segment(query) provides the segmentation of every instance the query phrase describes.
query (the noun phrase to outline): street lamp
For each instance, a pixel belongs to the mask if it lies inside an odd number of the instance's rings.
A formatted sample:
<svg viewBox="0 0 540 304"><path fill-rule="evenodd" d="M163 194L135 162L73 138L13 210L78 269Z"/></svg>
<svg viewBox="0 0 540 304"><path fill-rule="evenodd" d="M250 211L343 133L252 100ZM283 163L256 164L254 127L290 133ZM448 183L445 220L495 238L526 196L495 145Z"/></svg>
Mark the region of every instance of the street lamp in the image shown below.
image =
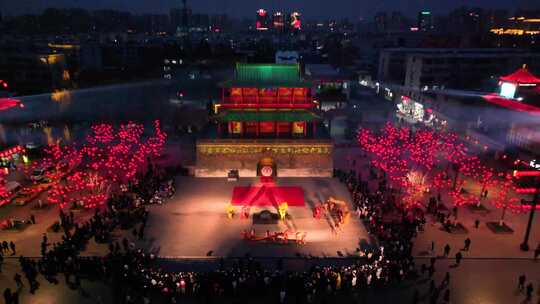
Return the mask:
<svg viewBox="0 0 540 304"><path fill-rule="evenodd" d="M536 177L537 184L535 190L533 199L531 203L531 208L528 222L523 242L520 246L521 251L527 251L529 250L529 246L528 242L533 221L536 208L537 201L540 190L540 178Z"/></svg>

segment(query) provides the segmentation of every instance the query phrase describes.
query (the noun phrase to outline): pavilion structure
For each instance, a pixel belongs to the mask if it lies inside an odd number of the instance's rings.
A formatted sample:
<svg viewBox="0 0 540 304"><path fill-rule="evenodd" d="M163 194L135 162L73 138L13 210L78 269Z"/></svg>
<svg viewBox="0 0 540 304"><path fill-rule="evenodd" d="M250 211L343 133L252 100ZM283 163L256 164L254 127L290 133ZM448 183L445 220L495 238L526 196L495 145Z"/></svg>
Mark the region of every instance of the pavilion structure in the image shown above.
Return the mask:
<svg viewBox="0 0 540 304"><path fill-rule="evenodd" d="M534 75L527 69L526 64L523 67L508 75L499 77L499 92L486 95L482 97L489 102L507 108L518 111L525 112L535 115L540 115L540 79Z"/></svg>
<svg viewBox="0 0 540 304"><path fill-rule="evenodd" d="M528 95L532 94L538 94L540 87L540 78L534 76L527 68L524 64L523 67L510 74L499 78L500 90L500 96L511 99L522 99Z"/></svg>
<svg viewBox="0 0 540 304"><path fill-rule="evenodd" d="M220 84L222 91L221 102L214 104L215 134L210 138L201 139L197 143L197 176L225 176L229 170L238 170L241 176L254 176L261 175L260 169L264 165L273 167L272 175L289 176L330 176L332 171L331 151L332 145L316 111L316 105L312 96L312 83L302 78L299 64L237 64L233 78Z"/></svg>
<svg viewBox="0 0 540 304"><path fill-rule="evenodd" d="M311 95L311 83L300 78L299 66L295 64L268 64L264 65L248 64L237 64L235 78L231 80L221 83L222 89L222 102L216 106L219 136L250 138L304 138L316 133L317 122L319 118L313 111L316 105Z"/></svg>

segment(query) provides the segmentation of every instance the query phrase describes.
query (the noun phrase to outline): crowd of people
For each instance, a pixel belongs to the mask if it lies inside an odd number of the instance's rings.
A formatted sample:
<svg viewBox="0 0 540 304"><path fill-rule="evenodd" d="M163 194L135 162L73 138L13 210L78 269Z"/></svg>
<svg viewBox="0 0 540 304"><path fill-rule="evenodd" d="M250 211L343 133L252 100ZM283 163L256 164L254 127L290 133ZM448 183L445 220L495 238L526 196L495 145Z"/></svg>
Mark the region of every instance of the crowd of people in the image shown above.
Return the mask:
<svg viewBox="0 0 540 304"><path fill-rule="evenodd" d="M278 302L315 303L339 294L359 296L371 290L379 290L423 277L430 281L428 295L430 303L450 303L450 275L448 271L440 285L433 280L437 258L431 258L429 266L416 267L412 254L413 241L419 231L423 230L426 220L421 209L404 209L389 190L381 176L376 190L369 188L367 180L363 180L355 173L336 170L335 175L350 190L355 215L362 220L374 242L358 248L358 257L350 260L349 265L320 266L316 258L312 258L312 266L303 271L289 271L283 268L283 260L278 260L275 267L264 266L258 261L247 256L226 267L223 258L216 270L199 272L189 271L170 271L165 269L156 255L137 248L134 242L124 238L119 242L113 240L111 233L115 228L131 229L134 239L143 239L148 213L146 206L157 193L166 197L174 193L174 183L164 176L152 172L141 177L139 183L129 185L126 192L136 195L121 194L110 198L104 209L96 210L87 222L77 223L73 212L66 213L60 210L58 224L63 234L60 242L51 243L45 233L42 237L40 259L19 258L20 267L32 294L40 287L37 278L40 273L50 284L59 284L58 276L63 275L66 285L81 291L82 295L89 296L82 287L81 279L103 280L112 287L115 303L178 303L187 298L200 298L209 302L226 297L254 298L263 296ZM109 243L109 253L102 257L80 257L81 253L92 238L98 243ZM7 304L18 303L19 289L25 286L21 276L18 272L14 278L18 290L5 289L4 296ZM404 302L419 303L421 298L419 290L415 290L411 300L405 298ZM9 245L0 245L0 253L9 253ZM464 245L467 250L472 243L467 238ZM372 173L371 180L377 178ZM524 287L520 277L520 286Z"/></svg>
<svg viewBox="0 0 540 304"><path fill-rule="evenodd" d="M248 256L238 261L231 267L220 266L217 270L206 272L171 272L162 268L154 255L128 246L121 250L111 251L106 260L106 269L112 269L114 273L113 277L121 288L116 288L122 303L134 303L142 299L145 304L152 300L161 303L178 303L185 297L209 298L227 296L259 296L264 295L281 303L292 301L303 303L312 303L316 299L339 293L359 294L368 290L398 284L404 280L417 278L418 274L411 254L412 240L424 220L421 216L401 210L401 218L395 221L384 221L385 208L390 208L379 193L373 194L349 173L335 172L338 176L349 188L354 199L354 204L359 217L363 219L369 231L378 242L376 246L360 249L360 257L347 266L318 267L314 266L306 271L296 272L285 271L279 265L274 269L262 267L260 263Z"/></svg>
<svg viewBox="0 0 540 304"><path fill-rule="evenodd" d="M38 274L42 274L47 281L53 284L59 284L57 277L62 274L67 285L74 288L80 288L81 277L97 279L105 279L110 274L107 266L111 265L107 257L103 258L95 257L88 258L79 256L90 240L94 239L96 243L108 243L110 255L117 255L121 252L128 252L135 248L134 242L129 242L125 237L122 241L123 250L118 242L113 242L112 231L118 227L124 229L132 228L135 234L142 238L148 215L148 211L144 205L138 204L127 195L112 196L107 202L105 209L95 209L93 216L87 221L77 224L73 210L67 213L60 209L59 214L59 220L51 227L53 231L62 233L61 241L53 243L49 242L47 234L43 234L41 245L41 259L30 259L20 256L19 261L21 269L28 281L29 291L33 294L39 287L37 280ZM170 187L174 187L173 183L165 181L165 177L150 171L140 178L146 182L130 185L130 191L138 195L147 197L161 189L165 183ZM14 291L8 288L4 292L4 299L7 304L13 304L18 303L18 290L24 286L20 274L16 272L14 279L18 289ZM10 246L12 255L16 254L14 242L3 242L0 247L1 252L0 256L7 253Z"/></svg>

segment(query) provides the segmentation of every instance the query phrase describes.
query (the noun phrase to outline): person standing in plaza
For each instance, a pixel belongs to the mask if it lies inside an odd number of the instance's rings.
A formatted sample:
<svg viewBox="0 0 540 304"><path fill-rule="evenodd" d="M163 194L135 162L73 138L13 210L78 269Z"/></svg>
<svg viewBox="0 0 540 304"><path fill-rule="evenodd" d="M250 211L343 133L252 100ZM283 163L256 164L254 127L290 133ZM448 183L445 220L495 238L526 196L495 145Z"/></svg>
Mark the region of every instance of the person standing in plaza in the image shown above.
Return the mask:
<svg viewBox="0 0 540 304"><path fill-rule="evenodd" d="M459 266L460 264L460 262L463 256L462 255L460 251L458 251L455 256L456 262L456 266Z"/></svg>
<svg viewBox="0 0 540 304"><path fill-rule="evenodd" d="M9 245L12 252L12 255L15 255L16 253L16 249L15 245L13 241L10 241Z"/></svg>
<svg viewBox="0 0 540 304"><path fill-rule="evenodd" d="M10 288L6 288L4 291L3 295L5 303L7 304L11 304L12 302L12 295L11 290Z"/></svg>
<svg viewBox="0 0 540 304"><path fill-rule="evenodd" d="M446 244L444 248L444 254L443 252L444 257L448 257L449 254L451 249L449 244Z"/></svg>
<svg viewBox="0 0 540 304"><path fill-rule="evenodd" d="M19 273L17 273L14 275L14 279L17 286L17 288L20 288L25 285L23 283L21 277Z"/></svg>
<svg viewBox="0 0 540 304"><path fill-rule="evenodd" d="M9 247L7 246L9 246L7 241L3 241L2 244L2 251L3 253L7 253L9 249Z"/></svg>
<svg viewBox="0 0 540 304"><path fill-rule="evenodd" d="M14 304L19 304L19 293L18 291L14 291L11 296L11 303Z"/></svg>
<svg viewBox="0 0 540 304"><path fill-rule="evenodd" d="M434 264L431 264L428 269L429 278L432 278L435 272L435 268Z"/></svg>
<svg viewBox="0 0 540 304"><path fill-rule="evenodd" d="M534 291L532 283L529 283L526 287L526 301L529 302L532 300L532 299L533 289Z"/></svg>
<svg viewBox="0 0 540 304"><path fill-rule="evenodd" d="M450 281L450 273L448 272L446 272L445 276L441 284L441 285L445 286L449 285Z"/></svg>
<svg viewBox="0 0 540 304"><path fill-rule="evenodd" d="M464 242L464 251L469 251L471 243L471 242L470 238L466 238Z"/></svg>
<svg viewBox="0 0 540 304"><path fill-rule="evenodd" d="M414 304L418 304L420 300L420 295L418 289L415 289L413 296L413 298L412 303Z"/></svg>
<svg viewBox="0 0 540 304"><path fill-rule="evenodd" d="M526 276L523 274L518 277L518 289L519 291L523 291L523 290L525 286Z"/></svg>
<svg viewBox="0 0 540 304"><path fill-rule="evenodd" d="M446 289L444 294L443 299L444 303L450 303L450 290L448 289Z"/></svg>

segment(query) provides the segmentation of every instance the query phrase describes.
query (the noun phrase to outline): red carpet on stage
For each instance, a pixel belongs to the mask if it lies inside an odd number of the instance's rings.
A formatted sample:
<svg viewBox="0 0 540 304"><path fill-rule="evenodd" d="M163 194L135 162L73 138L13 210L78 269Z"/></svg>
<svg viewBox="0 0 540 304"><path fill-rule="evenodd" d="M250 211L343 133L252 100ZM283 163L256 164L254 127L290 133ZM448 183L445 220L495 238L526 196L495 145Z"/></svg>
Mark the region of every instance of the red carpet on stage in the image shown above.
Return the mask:
<svg viewBox="0 0 540 304"><path fill-rule="evenodd" d="M299 206L301 207L305 205L304 196L304 190L300 187L290 187L268 186L260 186L256 187L234 187L231 204L237 206L277 206L283 202L287 202L288 206Z"/></svg>

